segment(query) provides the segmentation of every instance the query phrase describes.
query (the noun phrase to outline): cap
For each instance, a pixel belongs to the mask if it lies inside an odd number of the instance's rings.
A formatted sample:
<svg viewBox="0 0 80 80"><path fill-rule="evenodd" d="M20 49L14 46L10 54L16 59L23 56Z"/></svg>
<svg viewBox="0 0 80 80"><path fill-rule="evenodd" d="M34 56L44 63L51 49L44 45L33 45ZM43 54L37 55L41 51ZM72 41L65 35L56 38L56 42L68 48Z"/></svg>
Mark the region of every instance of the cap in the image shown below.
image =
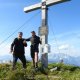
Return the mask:
<svg viewBox="0 0 80 80"><path fill-rule="evenodd" d="M31 33L35 33L35 31L31 31Z"/></svg>

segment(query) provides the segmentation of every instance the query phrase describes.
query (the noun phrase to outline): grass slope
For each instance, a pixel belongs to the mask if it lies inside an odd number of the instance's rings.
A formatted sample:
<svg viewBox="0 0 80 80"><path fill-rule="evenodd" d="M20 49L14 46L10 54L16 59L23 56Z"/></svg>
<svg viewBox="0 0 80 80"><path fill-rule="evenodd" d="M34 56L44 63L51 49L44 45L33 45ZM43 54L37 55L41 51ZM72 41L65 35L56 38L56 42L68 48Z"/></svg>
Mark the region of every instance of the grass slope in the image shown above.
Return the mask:
<svg viewBox="0 0 80 80"><path fill-rule="evenodd" d="M80 80L80 67L73 66L71 65L67 65L59 63L57 63L49 64L48 69L44 70L43 71L40 67L39 70L39 71L36 72L32 67L32 63L30 62L26 64L28 65L27 66L26 70L23 70L21 65L19 62L17 65L17 69L13 71L12 71L11 67L13 67L9 64L0 64L0 80ZM50 69L54 68L57 67L57 69L56 70L51 72ZM40 64L38 65L40 66Z"/></svg>

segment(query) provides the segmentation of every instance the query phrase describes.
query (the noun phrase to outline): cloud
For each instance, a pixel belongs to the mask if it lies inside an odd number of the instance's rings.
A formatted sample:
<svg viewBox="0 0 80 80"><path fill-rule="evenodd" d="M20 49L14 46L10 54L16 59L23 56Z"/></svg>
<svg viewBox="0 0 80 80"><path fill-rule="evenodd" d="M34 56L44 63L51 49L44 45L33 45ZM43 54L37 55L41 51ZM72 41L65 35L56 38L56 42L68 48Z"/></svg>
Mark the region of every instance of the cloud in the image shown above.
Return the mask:
<svg viewBox="0 0 80 80"><path fill-rule="evenodd" d="M25 48L25 52L26 58L30 60L31 59L30 52L30 46L29 46Z"/></svg>
<svg viewBox="0 0 80 80"><path fill-rule="evenodd" d="M59 49L62 50L68 50L69 46L70 48L69 44L66 44L59 46Z"/></svg>
<svg viewBox="0 0 80 80"><path fill-rule="evenodd" d="M0 46L0 56L10 55L10 44L8 43L9 44L4 44Z"/></svg>
<svg viewBox="0 0 80 80"><path fill-rule="evenodd" d="M80 49L79 51L80 44L79 46L80 42L80 41L78 37L80 33L80 32L75 32L77 31L73 32L69 32L62 34L56 35L56 40L54 39L55 40L50 40L50 42L49 42L51 46L51 54L48 56L51 56L55 53L60 53L67 54L71 56L72 56L76 57L74 56L80 56Z"/></svg>

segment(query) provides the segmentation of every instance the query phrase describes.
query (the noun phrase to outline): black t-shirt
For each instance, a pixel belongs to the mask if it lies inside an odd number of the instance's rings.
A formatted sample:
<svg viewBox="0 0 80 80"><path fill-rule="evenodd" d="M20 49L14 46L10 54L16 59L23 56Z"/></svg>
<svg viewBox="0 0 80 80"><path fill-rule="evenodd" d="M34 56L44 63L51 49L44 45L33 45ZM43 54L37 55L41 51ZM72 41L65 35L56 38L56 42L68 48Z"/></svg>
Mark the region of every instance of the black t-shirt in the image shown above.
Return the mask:
<svg viewBox="0 0 80 80"><path fill-rule="evenodd" d="M35 35L34 37L29 37L31 38L26 39L26 41L30 41L31 42L31 46L36 46L37 45L38 46L40 42L41 45L40 37L39 37Z"/></svg>
<svg viewBox="0 0 80 80"><path fill-rule="evenodd" d="M13 50L13 53L16 54L20 54L20 55L25 53L25 51L24 47L28 46L27 45L27 43L25 44L23 44L23 41L26 40L22 38L22 39L15 38L12 44L11 45L11 50Z"/></svg>

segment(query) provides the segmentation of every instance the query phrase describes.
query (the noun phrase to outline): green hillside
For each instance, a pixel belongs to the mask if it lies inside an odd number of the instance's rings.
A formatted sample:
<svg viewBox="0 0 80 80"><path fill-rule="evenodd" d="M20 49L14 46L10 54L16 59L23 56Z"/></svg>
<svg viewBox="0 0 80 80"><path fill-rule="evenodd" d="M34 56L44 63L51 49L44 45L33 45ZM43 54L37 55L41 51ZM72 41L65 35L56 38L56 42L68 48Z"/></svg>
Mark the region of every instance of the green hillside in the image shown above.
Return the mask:
<svg viewBox="0 0 80 80"><path fill-rule="evenodd" d="M49 64L48 69L44 70L43 71L40 67L39 70L40 71L36 71L32 68L32 64L31 62L27 63L27 67L26 70L22 69L22 66L19 62L17 65L16 71L15 69L13 72L11 68L13 67L9 64L0 64L0 80L80 80L80 67L73 66L69 65L66 65L58 63ZM52 67L54 69L55 70L51 71Z"/></svg>

